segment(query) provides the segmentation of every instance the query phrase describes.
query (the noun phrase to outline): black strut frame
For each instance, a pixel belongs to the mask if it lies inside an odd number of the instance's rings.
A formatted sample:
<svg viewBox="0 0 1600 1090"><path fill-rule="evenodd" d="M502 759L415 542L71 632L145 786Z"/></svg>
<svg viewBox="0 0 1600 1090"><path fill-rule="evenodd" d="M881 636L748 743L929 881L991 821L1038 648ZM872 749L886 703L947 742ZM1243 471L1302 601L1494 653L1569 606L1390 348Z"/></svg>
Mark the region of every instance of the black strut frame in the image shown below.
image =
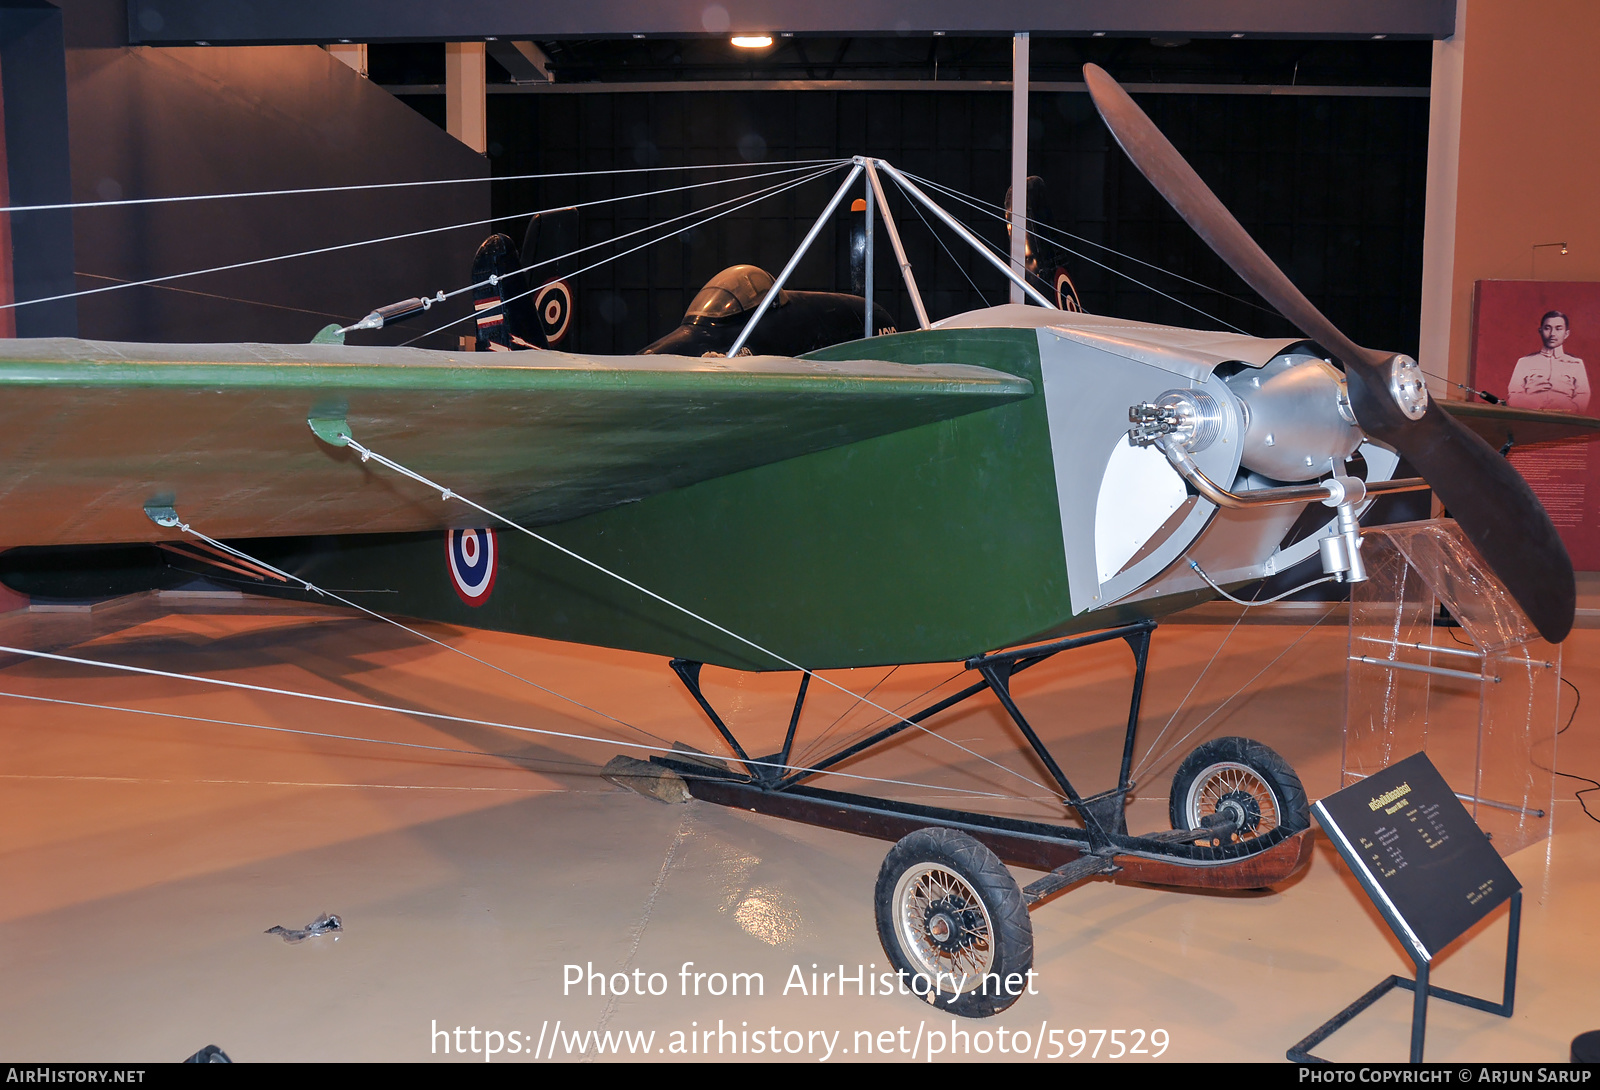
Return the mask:
<svg viewBox="0 0 1600 1090"><path fill-rule="evenodd" d="M810 672L802 672L783 747L775 754L752 757L704 696L700 683L701 662L675 658L670 665L734 753L743 770L687 754L650 758L682 775L692 795L703 800L892 840L924 826L943 825L969 832L1009 863L1055 872L1024 890L1032 902L1086 876L1117 870L1112 857L1134 855L1188 866L1209 867L1266 852L1299 831L1281 826L1253 839L1229 843L1230 826L1129 835L1124 806L1133 787L1132 762L1154 621L1148 620L1049 643L971 657L963 664L980 675L979 681L799 770L788 768L799 718L810 683ZM992 691L1081 822L1082 827L934 807L807 786L804 781L890 739L985 690ZM1080 793L1018 706L1011 692L1011 678L1062 652L1119 639L1128 643L1136 665L1117 783L1111 789L1088 795Z"/></svg>

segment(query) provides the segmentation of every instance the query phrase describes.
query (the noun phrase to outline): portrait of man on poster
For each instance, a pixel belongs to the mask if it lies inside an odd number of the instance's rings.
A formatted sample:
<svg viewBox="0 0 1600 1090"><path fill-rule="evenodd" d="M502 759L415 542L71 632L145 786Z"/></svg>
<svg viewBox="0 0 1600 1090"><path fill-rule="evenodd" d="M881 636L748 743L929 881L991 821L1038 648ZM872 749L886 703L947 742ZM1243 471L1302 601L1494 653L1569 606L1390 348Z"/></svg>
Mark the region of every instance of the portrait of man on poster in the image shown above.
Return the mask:
<svg viewBox="0 0 1600 1090"><path fill-rule="evenodd" d="M1571 332L1570 318L1562 311L1550 310L1540 320L1539 334L1543 347L1540 352L1519 358L1508 386L1507 402L1511 407L1580 413L1586 412L1590 398L1590 390L1585 366L1582 360L1567 354L1562 347Z"/></svg>

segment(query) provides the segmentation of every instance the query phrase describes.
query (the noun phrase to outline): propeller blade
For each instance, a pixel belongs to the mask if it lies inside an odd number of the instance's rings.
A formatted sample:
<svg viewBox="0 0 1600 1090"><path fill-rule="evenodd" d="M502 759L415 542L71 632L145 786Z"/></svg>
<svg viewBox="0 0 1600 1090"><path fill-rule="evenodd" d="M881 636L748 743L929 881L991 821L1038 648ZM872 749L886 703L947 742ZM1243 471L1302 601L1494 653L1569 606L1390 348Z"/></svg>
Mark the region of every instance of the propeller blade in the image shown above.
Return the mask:
<svg viewBox="0 0 1600 1090"><path fill-rule="evenodd" d="M1257 244L1118 83L1097 65L1084 66L1085 83L1101 116L1133 163L1180 215L1235 272L1281 314L1344 365L1353 410L1364 433L1395 448L1421 473L1544 638L1557 644L1570 632L1575 613L1575 581L1570 559L1551 520L1521 475L1501 455L1433 403L1413 399L1410 414L1401 405L1403 383L1421 380L1413 361L1356 345L1306 298Z"/></svg>

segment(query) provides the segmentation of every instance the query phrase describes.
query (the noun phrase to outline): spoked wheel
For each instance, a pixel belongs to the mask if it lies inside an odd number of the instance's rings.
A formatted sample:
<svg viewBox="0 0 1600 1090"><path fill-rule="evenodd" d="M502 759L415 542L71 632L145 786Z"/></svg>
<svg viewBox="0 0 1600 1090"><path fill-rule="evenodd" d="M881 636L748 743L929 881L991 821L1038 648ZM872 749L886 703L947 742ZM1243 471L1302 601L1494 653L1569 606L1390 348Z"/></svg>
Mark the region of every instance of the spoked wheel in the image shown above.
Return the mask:
<svg viewBox="0 0 1600 1090"><path fill-rule="evenodd" d="M876 884L875 909L880 940L893 965L906 973L907 986L939 1007L963 1016L984 1017L1008 1008L1025 989L1033 956L1031 922L1017 882L993 852L969 835L947 828L933 827L915 831L898 842L885 858Z"/></svg>
<svg viewBox="0 0 1600 1090"><path fill-rule="evenodd" d="M1297 775L1285 760L1265 745L1245 738L1231 737L1208 741L1191 752L1174 775L1169 804L1170 816L1174 829L1199 829L1213 824L1232 827L1227 836L1212 840L1212 844L1248 842L1282 827L1292 832L1309 827L1309 809L1306 794Z"/></svg>

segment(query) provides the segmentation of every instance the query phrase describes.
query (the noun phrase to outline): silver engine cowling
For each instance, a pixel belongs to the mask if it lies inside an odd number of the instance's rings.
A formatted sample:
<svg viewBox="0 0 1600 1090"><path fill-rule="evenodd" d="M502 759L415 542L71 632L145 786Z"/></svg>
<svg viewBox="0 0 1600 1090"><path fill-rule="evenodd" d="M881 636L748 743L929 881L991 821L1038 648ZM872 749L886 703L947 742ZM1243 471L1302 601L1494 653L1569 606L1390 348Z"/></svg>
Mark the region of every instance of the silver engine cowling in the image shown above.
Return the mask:
<svg viewBox="0 0 1600 1090"><path fill-rule="evenodd" d="M1278 356L1261 368L1244 368L1224 381L1246 409L1241 465L1260 476L1279 481L1304 481L1319 478L1352 454L1363 440L1351 409L1343 375L1329 363L1303 352Z"/></svg>

